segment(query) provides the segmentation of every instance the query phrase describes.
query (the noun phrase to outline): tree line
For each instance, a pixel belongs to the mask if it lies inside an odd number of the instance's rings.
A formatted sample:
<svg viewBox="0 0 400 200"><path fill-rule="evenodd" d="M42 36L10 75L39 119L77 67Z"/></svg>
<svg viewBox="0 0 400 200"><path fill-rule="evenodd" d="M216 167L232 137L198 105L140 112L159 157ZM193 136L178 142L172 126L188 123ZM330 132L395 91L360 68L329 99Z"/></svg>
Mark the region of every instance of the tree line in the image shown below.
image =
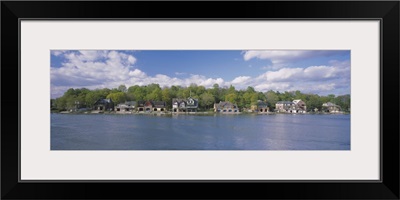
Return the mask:
<svg viewBox="0 0 400 200"><path fill-rule="evenodd" d="M288 91L282 92L274 91L260 92L249 86L244 90L236 90L234 86L226 87L221 87L215 83L212 88L207 88L193 84L187 87L177 86L165 87L161 88L159 84L150 84L145 86L141 86L135 85L128 88L124 85L121 85L117 88L108 88L91 90L86 88L75 89L73 88L68 89L61 97L55 99L51 99L51 109L57 111L69 110L75 108L78 103L80 107L91 108L98 99L105 98L110 98L116 104L128 101L139 101L143 100L166 101L167 107L172 108L172 98L186 98L191 97L199 100L199 109L204 110L208 110L213 108L213 104L222 101L228 101L237 104L240 109L249 108L259 100L266 101L272 110L273 110L277 101L292 101L295 99L301 99L307 104L307 111L322 110L322 103L331 102L342 107L342 111L349 111L350 107L350 95L335 96L335 95L320 96L316 94L306 94L299 91Z"/></svg>

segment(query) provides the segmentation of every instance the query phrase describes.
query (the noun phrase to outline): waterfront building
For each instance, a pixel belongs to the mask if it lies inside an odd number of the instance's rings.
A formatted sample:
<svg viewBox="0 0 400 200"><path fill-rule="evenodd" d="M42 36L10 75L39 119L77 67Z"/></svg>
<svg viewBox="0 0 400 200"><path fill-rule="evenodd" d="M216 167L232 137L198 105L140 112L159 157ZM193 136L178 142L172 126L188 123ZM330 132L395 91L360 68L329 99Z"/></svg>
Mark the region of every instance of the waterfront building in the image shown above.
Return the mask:
<svg viewBox="0 0 400 200"><path fill-rule="evenodd" d="M148 102L147 100L144 104L144 109L147 113L148 112L152 111L152 109L154 106L153 102L148 100Z"/></svg>
<svg viewBox="0 0 400 200"><path fill-rule="evenodd" d="M336 113L340 113L342 111L341 107L333 103L329 102L325 103L323 103L322 108L323 112Z"/></svg>
<svg viewBox="0 0 400 200"><path fill-rule="evenodd" d="M269 112L269 110L268 103L264 101L258 100L257 103L252 105L251 107L251 111L253 112L257 112L262 113Z"/></svg>
<svg viewBox="0 0 400 200"><path fill-rule="evenodd" d="M137 104L137 108L136 108L138 112L144 112L142 111L151 112L162 112L166 111L166 102L162 101L154 101L149 100L145 101L138 101Z"/></svg>
<svg viewBox="0 0 400 200"><path fill-rule="evenodd" d="M215 103L214 106L214 112L223 113L238 113L239 111L238 106L236 104L229 102L224 102L220 101L219 103Z"/></svg>
<svg viewBox="0 0 400 200"><path fill-rule="evenodd" d="M299 99L298 100L288 101L278 101L275 108L276 112L285 113L306 113L306 106L305 102Z"/></svg>
<svg viewBox="0 0 400 200"><path fill-rule="evenodd" d="M172 112L186 112L186 101L183 99L173 98L172 101Z"/></svg>
<svg viewBox="0 0 400 200"><path fill-rule="evenodd" d="M95 111L103 112L104 111L110 111L114 110L114 102L110 99L99 99L94 103L93 107Z"/></svg>
<svg viewBox="0 0 400 200"><path fill-rule="evenodd" d="M121 103L116 106L115 109L116 113L124 114L127 113L131 113L135 110L136 102L134 101L126 101L125 103Z"/></svg>
<svg viewBox="0 0 400 200"><path fill-rule="evenodd" d="M162 112L166 111L166 102L162 101L153 101L153 111L158 112Z"/></svg>
<svg viewBox="0 0 400 200"><path fill-rule="evenodd" d="M143 112L144 110L144 106L146 102L147 101L137 101L136 108L138 112Z"/></svg>
<svg viewBox="0 0 400 200"><path fill-rule="evenodd" d="M306 113L307 109L305 102L299 99L297 100L293 100L293 102L295 105L295 110L294 110L291 112L298 113Z"/></svg>
<svg viewBox="0 0 400 200"><path fill-rule="evenodd" d="M176 98L172 99L172 112L178 113L179 112L197 112L198 106L198 99L195 99L191 97L190 97L186 99L182 99Z"/></svg>
<svg viewBox="0 0 400 200"><path fill-rule="evenodd" d="M191 97L189 97L186 101L186 106L187 112L197 112L198 104L198 99L195 99Z"/></svg>

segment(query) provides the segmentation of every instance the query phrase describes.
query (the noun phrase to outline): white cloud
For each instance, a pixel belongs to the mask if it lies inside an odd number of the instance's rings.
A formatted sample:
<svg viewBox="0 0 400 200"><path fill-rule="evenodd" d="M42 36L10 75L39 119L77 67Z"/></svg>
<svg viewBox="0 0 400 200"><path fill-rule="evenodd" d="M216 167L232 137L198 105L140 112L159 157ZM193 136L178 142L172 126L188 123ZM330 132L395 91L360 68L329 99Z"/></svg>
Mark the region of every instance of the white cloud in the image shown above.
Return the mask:
<svg viewBox="0 0 400 200"><path fill-rule="evenodd" d="M251 78L250 76L240 76L238 77L237 77L230 82L232 84L238 85L242 84L246 84Z"/></svg>
<svg viewBox="0 0 400 200"><path fill-rule="evenodd" d="M290 89L291 85L289 82L285 82L277 83L269 82L271 83L261 83L257 85L255 85L254 89L258 91L262 91L265 92L270 90L279 91L286 91Z"/></svg>
<svg viewBox="0 0 400 200"><path fill-rule="evenodd" d="M263 74L258 77L257 78L257 79L261 79L263 80L272 82L273 81L281 81L296 80L302 77L303 73L302 75L304 69L302 68L284 68L277 71L270 71Z"/></svg>
<svg viewBox="0 0 400 200"><path fill-rule="evenodd" d="M249 86L253 87L258 91L265 92L269 90L282 91L288 91L299 90L303 92L310 92L320 94L337 90L345 92L350 90L350 61L331 61L329 66L310 66L306 68L283 68L265 72L255 77L247 76L240 76L236 77L231 80L225 80L220 77L208 77L196 74L188 74L180 72L175 72L176 77L171 77L164 74L159 74L151 76L134 66L137 60L134 56L122 52L112 51L66 51L58 53L52 52L53 55L64 56L65 62L59 67L51 67L51 93L53 98L61 96L68 88L80 88L84 87L89 89L104 88L115 88L122 84L127 86L138 85L142 86L154 83L160 84L161 87L175 85L184 86L188 86L193 83L210 89L215 83L222 87L233 85L238 89L245 89ZM183 77L179 75L188 75Z"/></svg>
<svg viewBox="0 0 400 200"><path fill-rule="evenodd" d="M263 59L268 59L272 61L274 63L279 63L288 62L300 59L311 58L311 57L330 56L341 54L342 54L348 51L332 50L322 50L324 51L316 50L250 50L248 51L244 51L243 53L243 57L246 61L254 58Z"/></svg>
<svg viewBox="0 0 400 200"><path fill-rule="evenodd" d="M129 72L129 76L140 78L144 78L148 76L145 74L145 73L138 69L134 69L134 70Z"/></svg>
<svg viewBox="0 0 400 200"><path fill-rule="evenodd" d="M248 51L242 51L244 61L247 61L253 59L269 60L271 63L261 69L271 69L273 70L288 67L290 63L294 63L293 62L316 57L326 57L338 55L343 55L349 52L345 50L322 50L324 51L318 50L250 50Z"/></svg>
<svg viewBox="0 0 400 200"><path fill-rule="evenodd" d="M92 61L97 60L97 59L105 56L107 52L105 51L97 51L89 50L85 50L83 51L79 51L80 55L78 55L79 60L84 61Z"/></svg>
<svg viewBox="0 0 400 200"><path fill-rule="evenodd" d="M59 50L51 50L51 54L55 56L59 56L63 54L63 53L67 51Z"/></svg>
<svg viewBox="0 0 400 200"><path fill-rule="evenodd" d="M143 76L142 72L133 70L133 64L137 61L132 55L128 55L120 52L112 51L66 51L64 52L51 53L62 56L66 59L64 63L62 63L61 67L51 67L50 71L52 87L62 88L63 86L76 87L83 87L92 88L97 87L101 88L105 85L108 87L117 87L119 83L122 83L132 75Z"/></svg>
<svg viewBox="0 0 400 200"><path fill-rule="evenodd" d="M52 54L56 54L65 58L65 62L61 64L61 67L51 67L50 71L51 75L51 94L53 98L61 96L64 92L70 88L80 88L84 87L89 89L106 88L115 88L122 84L129 86L136 85L147 85L153 83L158 83L161 87L175 85L184 86L188 86L193 83L210 88L216 83L223 87L225 82L222 78L211 78L200 75L192 74L186 78L170 77L161 73L151 77L139 69L134 67L134 63L136 63L136 58L125 53L114 51L74 51L54 52L53 50Z"/></svg>
<svg viewBox="0 0 400 200"><path fill-rule="evenodd" d="M130 55L128 57L128 61L130 64L134 64L136 62L136 58Z"/></svg>
<svg viewBox="0 0 400 200"><path fill-rule="evenodd" d="M268 59L272 60L273 63L279 63L283 62L288 59L293 59L303 57L310 55L309 51L286 51L288 50L282 51L277 50L271 51L261 51L251 50L249 51L245 51L243 56L245 61L247 61L254 58L263 59Z"/></svg>
<svg viewBox="0 0 400 200"><path fill-rule="evenodd" d="M254 87L256 90L264 92L269 90L280 91L292 91L299 90L303 92L308 92L320 94L325 94L337 89L350 92L350 65L349 61L339 62L334 61L332 66L312 66L305 68L283 68L279 70L266 72L254 78L245 76L241 76L237 77L226 84L231 84L237 88L244 89L250 86Z"/></svg>

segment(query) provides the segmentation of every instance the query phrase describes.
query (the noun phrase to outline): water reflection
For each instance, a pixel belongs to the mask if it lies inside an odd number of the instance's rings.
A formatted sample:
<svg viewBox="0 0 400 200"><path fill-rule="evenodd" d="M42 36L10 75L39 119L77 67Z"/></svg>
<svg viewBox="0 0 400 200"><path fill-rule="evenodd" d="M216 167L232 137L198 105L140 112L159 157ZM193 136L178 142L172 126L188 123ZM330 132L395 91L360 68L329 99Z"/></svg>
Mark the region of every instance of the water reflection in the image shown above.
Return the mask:
<svg viewBox="0 0 400 200"><path fill-rule="evenodd" d="M206 116L196 115L164 115L160 116L146 115L73 115L51 114L51 150L180 150L350 150L350 115L210 115Z"/></svg>

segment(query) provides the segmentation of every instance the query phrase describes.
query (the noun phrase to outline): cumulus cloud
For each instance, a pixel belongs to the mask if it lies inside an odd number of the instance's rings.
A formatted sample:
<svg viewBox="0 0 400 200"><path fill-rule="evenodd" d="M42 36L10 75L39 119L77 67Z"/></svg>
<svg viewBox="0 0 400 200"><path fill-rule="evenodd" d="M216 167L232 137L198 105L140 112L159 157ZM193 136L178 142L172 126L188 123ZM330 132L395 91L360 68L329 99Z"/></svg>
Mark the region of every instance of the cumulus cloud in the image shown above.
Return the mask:
<svg viewBox="0 0 400 200"><path fill-rule="evenodd" d="M125 81L129 85L146 85L150 84L155 83L159 84L162 87L167 86L169 87L173 85L186 86L190 86L190 84L194 84L203 86L207 88L211 88L214 84L218 84L221 86L225 86L225 81L221 78L209 78L205 76L192 74L187 78L182 78L172 77L165 75L161 74L157 74L154 76L149 76L145 73L139 70L140 69L135 69L130 78ZM132 75L135 74L137 75Z"/></svg>
<svg viewBox="0 0 400 200"><path fill-rule="evenodd" d="M122 81L127 79L132 71L133 65L136 60L133 56L114 51L72 51L63 53L65 60L61 67L51 67L51 74L52 84L57 85L70 85L83 86L97 84L101 81L105 83Z"/></svg>
<svg viewBox="0 0 400 200"><path fill-rule="evenodd" d="M51 53L52 55L57 56L61 55L66 51L58 50L52 50Z"/></svg>
<svg viewBox="0 0 400 200"><path fill-rule="evenodd" d="M325 94L333 91L334 90L340 90L349 93L350 87L350 61L344 61L340 62L336 61L331 61L332 66L311 66L304 68L284 68L274 71L268 71L254 78L247 78L242 81L242 77L235 78L231 83L237 87L244 88L247 86L253 86L256 90L265 92L269 90L280 91L292 91L299 90L303 92L308 92L320 94ZM240 85L241 81L244 85Z"/></svg>
<svg viewBox="0 0 400 200"><path fill-rule="evenodd" d="M343 68L332 66L312 66L305 68L283 68L279 70L275 71L269 71L262 74L255 79L273 82L296 81L315 81L319 80L326 81L330 79L341 78L345 76L350 74L350 68Z"/></svg>
<svg viewBox="0 0 400 200"><path fill-rule="evenodd" d="M252 84L252 80L250 79L253 79L249 76L240 76L235 78L231 81L226 83L226 85L232 85L236 87L238 89L243 89L248 88L246 87L250 85L248 84Z"/></svg>
<svg viewBox="0 0 400 200"><path fill-rule="evenodd" d="M321 57L325 57L343 55L348 54L349 51L345 50L322 50L324 51L318 50L250 50L248 51L242 51L243 59L246 61L253 59L269 60L267 61L271 62L266 66L262 67L262 69L274 70L282 68L288 67L290 63L307 59Z"/></svg>
<svg viewBox="0 0 400 200"><path fill-rule="evenodd" d="M145 73L138 69L134 69L134 70L129 72L129 76L139 78L146 78L147 76Z"/></svg>
<svg viewBox="0 0 400 200"><path fill-rule="evenodd" d="M79 88L84 87L89 89L106 88L115 88L122 84L129 86L136 85L147 85L152 83L156 83L163 87L173 85L188 86L193 83L207 87L211 87L215 84L218 84L223 87L225 82L222 78L211 78L200 75L191 74L186 78L171 77L163 74L157 74L153 76L149 76L144 72L134 66L137 60L134 56L122 52L114 51L51 51L52 55L57 56L61 56L66 60L61 65L61 67L51 67L50 71L51 75L51 93L53 98L61 96L68 88ZM182 75L187 73L181 73Z"/></svg>
<svg viewBox="0 0 400 200"><path fill-rule="evenodd" d="M53 98L60 97L68 88L80 88L84 87L89 89L106 88L115 88L122 84L128 86L137 85L141 86L156 83L162 87L175 85L184 86L188 86L193 83L210 89L215 84L224 87L232 85L239 89L245 89L249 86L253 87L258 91L265 92L269 90L280 91L290 91L299 90L303 92L310 92L320 94L328 93L335 90L350 93L350 60L343 61L333 60L329 62L329 65L311 66L304 68L284 68L268 71L253 77L249 76L238 76L230 80L225 80L218 76L213 78L197 74L190 74L179 72L175 72L176 77L172 77L164 74L149 75L135 66L137 59L131 54L125 52L115 51L51 51L52 55L65 58L60 67L51 67L51 94ZM302 52L290 52L291 54L299 56L304 56ZM247 57L255 56L262 58L264 55L253 53ZM275 53L277 57L286 55L290 53L283 54Z"/></svg>

